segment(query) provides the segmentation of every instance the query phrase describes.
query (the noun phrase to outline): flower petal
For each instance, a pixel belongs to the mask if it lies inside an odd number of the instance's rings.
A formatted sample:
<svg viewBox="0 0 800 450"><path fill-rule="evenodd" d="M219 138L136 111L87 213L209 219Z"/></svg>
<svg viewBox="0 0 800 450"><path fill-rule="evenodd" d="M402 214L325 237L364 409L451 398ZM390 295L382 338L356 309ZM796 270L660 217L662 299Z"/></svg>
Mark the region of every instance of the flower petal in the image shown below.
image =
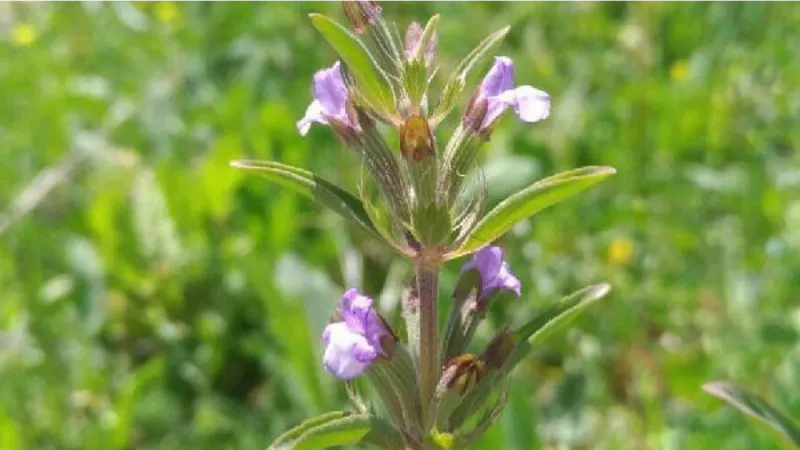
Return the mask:
<svg viewBox="0 0 800 450"><path fill-rule="evenodd" d="M477 268L480 274L482 287L480 296L480 300L484 300L497 290L508 290L514 292L519 296L521 292L521 283L511 271L510 267L504 259L503 251L501 247L495 246L486 246L474 253L471 261L464 265L462 269L462 273L471 268Z"/></svg>
<svg viewBox="0 0 800 450"><path fill-rule="evenodd" d="M482 130L488 127L496 121L508 108L510 106L508 102L501 100L502 96L495 96L493 97L489 97L487 101L487 110L480 128Z"/></svg>
<svg viewBox="0 0 800 450"><path fill-rule="evenodd" d="M382 337L391 335L384 325L384 323L373 306L373 301L370 297L360 294L355 288L351 288L343 295L342 302L342 316L345 322L351 331L360 334L365 337L371 346L380 352L383 350L380 342Z"/></svg>
<svg viewBox="0 0 800 450"><path fill-rule="evenodd" d="M497 56L493 65L481 83L479 93L479 99L485 99L490 97L499 95L504 92L513 89L514 67L513 62L510 58L503 56Z"/></svg>
<svg viewBox="0 0 800 450"><path fill-rule="evenodd" d="M359 293L357 289L351 288L343 295L341 304L342 316L345 322L351 331L364 335L366 333L367 317L372 306L372 299Z"/></svg>
<svg viewBox="0 0 800 450"><path fill-rule="evenodd" d="M511 98L511 105L519 118L526 122L532 123L540 121L547 118L550 112L550 96L544 91L528 86L521 86L508 93Z"/></svg>
<svg viewBox="0 0 800 450"><path fill-rule="evenodd" d="M348 380L356 377L362 374L378 356L378 352L367 341L365 337L357 333L352 332L344 322L338 322L328 325L323 333L326 346L323 358L324 365L328 371L338 378Z"/></svg>
<svg viewBox="0 0 800 450"><path fill-rule="evenodd" d="M323 113L322 106L319 101L315 100L308 107L304 116L301 120L298 121L296 125L299 133L303 136L307 134L312 124L312 123L329 124Z"/></svg>
<svg viewBox="0 0 800 450"><path fill-rule="evenodd" d="M314 97L321 105L323 111L326 115L340 118L345 115L348 92L342 76L339 62L337 61L331 68L325 69L317 72L314 76Z"/></svg>
<svg viewBox="0 0 800 450"><path fill-rule="evenodd" d="M497 276L501 269L503 262L503 252L501 248L496 246L487 246L475 253L473 257L476 264L480 272L483 285L487 286L491 284Z"/></svg>

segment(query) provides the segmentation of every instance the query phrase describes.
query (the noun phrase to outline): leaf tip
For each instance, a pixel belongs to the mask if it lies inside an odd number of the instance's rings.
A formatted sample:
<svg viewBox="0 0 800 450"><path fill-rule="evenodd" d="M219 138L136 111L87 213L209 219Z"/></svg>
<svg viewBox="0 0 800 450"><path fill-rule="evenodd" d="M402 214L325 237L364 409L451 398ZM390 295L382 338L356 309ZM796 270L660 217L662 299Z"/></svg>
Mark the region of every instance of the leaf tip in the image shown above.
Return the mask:
<svg viewBox="0 0 800 450"><path fill-rule="evenodd" d="M325 19L325 16L321 14L317 13L309 13L308 17L312 23L315 27L319 25L319 23Z"/></svg>
<svg viewBox="0 0 800 450"><path fill-rule="evenodd" d="M726 397L726 392L731 384L727 381L721 380L705 383L702 387L703 391L714 396L719 397Z"/></svg>
<svg viewBox="0 0 800 450"><path fill-rule="evenodd" d="M598 173L603 175L606 176L611 176L616 174L617 173L617 169L611 166L601 166L598 171Z"/></svg>
<svg viewBox="0 0 800 450"><path fill-rule="evenodd" d="M612 287L609 283L604 282L594 286L590 295L592 299L599 299L607 295L611 291Z"/></svg>
<svg viewBox="0 0 800 450"><path fill-rule="evenodd" d="M438 24L440 20L440 14L433 14L428 21L425 26L425 30L433 29L435 33L435 30L438 26Z"/></svg>

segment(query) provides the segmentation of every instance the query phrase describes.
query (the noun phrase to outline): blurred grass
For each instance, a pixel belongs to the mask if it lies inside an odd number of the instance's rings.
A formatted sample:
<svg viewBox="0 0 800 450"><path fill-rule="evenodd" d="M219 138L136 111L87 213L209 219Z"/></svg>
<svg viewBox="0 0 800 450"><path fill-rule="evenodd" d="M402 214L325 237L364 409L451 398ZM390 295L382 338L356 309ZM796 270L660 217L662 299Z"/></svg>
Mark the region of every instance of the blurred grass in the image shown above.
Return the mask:
<svg viewBox="0 0 800 450"><path fill-rule="evenodd" d="M344 405L343 387L324 373L319 362L319 332L345 286L356 285L379 297L386 313L396 310L396 292L408 269L368 237L305 200L228 168L227 161L239 157L272 159L308 168L353 188L360 172L357 159L343 151L330 131L320 127L301 140L293 126L309 102L311 75L334 59L305 18L311 10L342 17L335 3L0 3L0 287L0 449L263 448L280 431L306 416ZM509 409L477 448L773 449L772 437L700 391L706 381L725 377L764 395L796 418L800 415L800 304L797 300L800 266L800 7L794 4L746 3L386 3L383 10L402 25L441 11L440 48L444 75L481 37L506 24L514 26L501 52L516 58L518 81L545 89L554 98L552 117L538 126L525 126L506 118L484 151L494 201L535 178L580 165L609 164L620 170L614 181L518 226L503 242L527 295L497 308L480 337L487 340L494 328L530 315L541 301L605 279L615 286L611 298L519 368ZM453 285L458 263L444 276L445 288Z"/></svg>

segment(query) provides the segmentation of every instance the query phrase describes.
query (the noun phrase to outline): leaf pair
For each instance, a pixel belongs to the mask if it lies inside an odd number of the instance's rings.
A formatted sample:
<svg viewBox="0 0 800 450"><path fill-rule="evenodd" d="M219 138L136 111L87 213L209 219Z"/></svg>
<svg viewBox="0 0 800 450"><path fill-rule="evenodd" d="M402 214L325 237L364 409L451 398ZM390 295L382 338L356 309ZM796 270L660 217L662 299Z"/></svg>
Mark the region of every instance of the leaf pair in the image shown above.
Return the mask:
<svg viewBox="0 0 800 450"><path fill-rule="evenodd" d="M475 225L459 248L447 255L447 259L453 259L470 253L499 238L516 223L548 207L576 194L614 174L615 170L609 167L586 167L580 169L563 172L539 181L502 201ZM372 235L403 253L398 247L379 232L359 199L340 187L323 179L309 171L275 162L241 160L230 163L234 167L254 172L269 180L287 187L328 207L350 221L357 224Z"/></svg>

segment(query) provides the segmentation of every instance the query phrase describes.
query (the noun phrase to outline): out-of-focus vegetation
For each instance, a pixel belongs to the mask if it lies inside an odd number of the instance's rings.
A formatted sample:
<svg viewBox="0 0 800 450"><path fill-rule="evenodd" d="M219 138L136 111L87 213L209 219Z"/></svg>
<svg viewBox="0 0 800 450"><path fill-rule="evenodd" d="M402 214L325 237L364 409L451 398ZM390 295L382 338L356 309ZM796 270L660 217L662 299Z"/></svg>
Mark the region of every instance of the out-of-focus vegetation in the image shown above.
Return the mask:
<svg viewBox="0 0 800 450"><path fill-rule="evenodd" d="M337 3L0 3L0 391L0 449L257 449L306 416L344 406L344 387L320 368L319 333L345 287L357 286L380 299L381 309L391 315L409 268L370 238L305 199L229 168L228 160L242 157L277 160L317 171L354 189L360 175L359 160L344 151L331 131L319 126L301 140L294 125L310 100L310 81L315 69L332 64L333 55L307 22L307 12L320 11L342 19ZM774 437L701 391L704 382L726 377L764 396L790 415L800 417L800 7L795 4L742 3L386 3L383 11L401 25L441 12L439 49L446 73L486 34L508 23L514 26L501 51L517 61L517 78L551 93L554 114L540 125L523 126L506 117L484 152L491 201L538 177L585 164L610 164L620 171L612 181L517 228L502 243L524 287L524 298L498 306L483 333L531 315L542 301L603 280L615 285L611 296L517 370L509 408L478 448L712 449L773 449ZM450 267L442 289L452 288L459 261ZM439 140L447 139L450 123L439 129Z"/></svg>

